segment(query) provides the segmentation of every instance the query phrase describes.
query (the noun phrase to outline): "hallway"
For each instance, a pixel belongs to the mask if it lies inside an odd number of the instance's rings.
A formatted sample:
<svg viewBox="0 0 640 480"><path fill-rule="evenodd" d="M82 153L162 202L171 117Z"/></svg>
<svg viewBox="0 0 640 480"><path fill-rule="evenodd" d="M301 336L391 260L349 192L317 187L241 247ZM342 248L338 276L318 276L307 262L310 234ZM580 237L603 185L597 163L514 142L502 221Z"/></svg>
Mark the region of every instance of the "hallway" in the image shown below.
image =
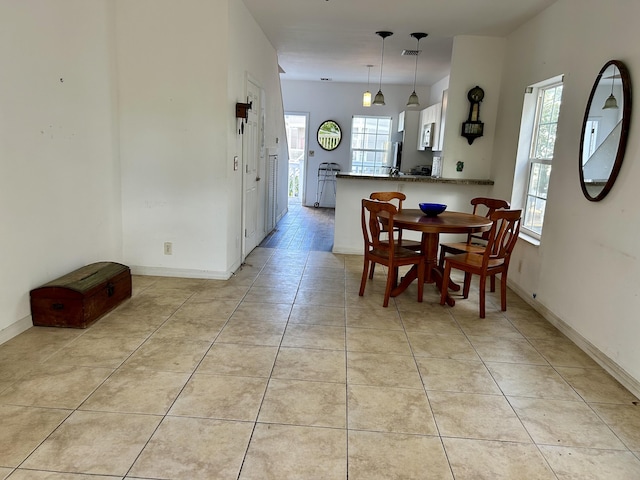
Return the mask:
<svg viewBox="0 0 640 480"><path fill-rule="evenodd" d="M275 230L261 242L260 247L304 251L322 251L331 252L333 245L335 208L316 208L303 206L298 202L293 202L289 200L288 211L278 223Z"/></svg>

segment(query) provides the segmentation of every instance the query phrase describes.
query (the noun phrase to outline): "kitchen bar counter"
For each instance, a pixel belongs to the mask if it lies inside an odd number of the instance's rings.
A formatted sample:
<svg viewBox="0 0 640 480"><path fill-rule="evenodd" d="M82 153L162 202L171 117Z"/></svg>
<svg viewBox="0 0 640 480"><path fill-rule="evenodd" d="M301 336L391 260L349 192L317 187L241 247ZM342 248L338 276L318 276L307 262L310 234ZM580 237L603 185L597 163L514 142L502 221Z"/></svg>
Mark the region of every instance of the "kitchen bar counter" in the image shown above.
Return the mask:
<svg viewBox="0 0 640 480"><path fill-rule="evenodd" d="M418 209L418 202L429 202L447 204L447 211L471 212L470 200L475 197L490 197L494 182L490 180L443 178L413 175L368 175L339 172L337 176L337 186L334 231L334 245L333 249L334 253L363 254L363 245L361 223L361 200L376 191L399 191L406 194L407 198L403 204L403 208ZM465 236L460 237L454 234L446 234L446 242L464 240ZM420 235L413 237L414 232L407 231L404 235L408 238L420 240Z"/></svg>
<svg viewBox="0 0 640 480"><path fill-rule="evenodd" d="M338 173L337 178L359 179L378 180L398 182L410 182L433 183L457 185L493 185L495 181L487 179L468 179L446 178L437 178L429 176L413 175L406 174L402 175L367 174L350 173Z"/></svg>

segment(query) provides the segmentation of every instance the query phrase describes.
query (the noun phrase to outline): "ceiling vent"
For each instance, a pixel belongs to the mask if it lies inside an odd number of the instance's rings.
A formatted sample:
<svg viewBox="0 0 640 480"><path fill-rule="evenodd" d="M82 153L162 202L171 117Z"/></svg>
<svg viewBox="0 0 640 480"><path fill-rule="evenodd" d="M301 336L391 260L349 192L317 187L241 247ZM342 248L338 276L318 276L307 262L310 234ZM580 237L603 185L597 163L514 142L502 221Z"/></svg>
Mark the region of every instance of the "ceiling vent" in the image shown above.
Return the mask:
<svg viewBox="0 0 640 480"><path fill-rule="evenodd" d="M417 56L420 54L421 50L408 50L406 49L402 51L401 55L404 56Z"/></svg>

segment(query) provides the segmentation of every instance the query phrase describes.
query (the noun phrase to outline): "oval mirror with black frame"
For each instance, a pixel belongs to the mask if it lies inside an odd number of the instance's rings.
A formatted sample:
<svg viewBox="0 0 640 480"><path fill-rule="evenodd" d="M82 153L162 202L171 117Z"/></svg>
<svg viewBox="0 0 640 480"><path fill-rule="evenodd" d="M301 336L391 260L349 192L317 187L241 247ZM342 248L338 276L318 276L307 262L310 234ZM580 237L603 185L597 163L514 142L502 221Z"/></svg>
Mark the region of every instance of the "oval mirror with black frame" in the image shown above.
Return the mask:
<svg viewBox="0 0 640 480"><path fill-rule="evenodd" d="M584 196L591 201L600 201L609 193L619 172L625 153L629 130L631 111L631 84L629 72L624 63L618 60L611 60L605 64L599 73L592 88L585 112L580 141L579 168L581 186Z"/></svg>
<svg viewBox="0 0 640 480"><path fill-rule="evenodd" d="M335 150L339 145L341 141L342 135L341 129L337 122L331 120L327 120L322 123L318 129L317 134L317 141L321 148L328 151Z"/></svg>

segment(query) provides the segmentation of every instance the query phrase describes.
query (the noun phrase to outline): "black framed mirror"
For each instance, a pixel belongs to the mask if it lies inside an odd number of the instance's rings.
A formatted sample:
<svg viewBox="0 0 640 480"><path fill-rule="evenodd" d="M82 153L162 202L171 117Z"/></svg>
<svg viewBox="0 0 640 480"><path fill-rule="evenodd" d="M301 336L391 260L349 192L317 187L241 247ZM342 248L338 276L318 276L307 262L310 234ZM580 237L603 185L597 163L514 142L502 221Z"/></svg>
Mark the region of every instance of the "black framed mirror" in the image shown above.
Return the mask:
<svg viewBox="0 0 640 480"><path fill-rule="evenodd" d="M327 120L320 125L317 132L317 141L321 148L328 151L335 150L339 145L341 141L342 135L341 129L337 122L331 120Z"/></svg>
<svg viewBox="0 0 640 480"><path fill-rule="evenodd" d="M600 201L609 193L618 175L625 153L629 130L631 113L631 84L629 72L624 63L618 60L610 60L602 67L593 85L585 111L580 141L579 168L581 188L585 197L591 201Z"/></svg>

